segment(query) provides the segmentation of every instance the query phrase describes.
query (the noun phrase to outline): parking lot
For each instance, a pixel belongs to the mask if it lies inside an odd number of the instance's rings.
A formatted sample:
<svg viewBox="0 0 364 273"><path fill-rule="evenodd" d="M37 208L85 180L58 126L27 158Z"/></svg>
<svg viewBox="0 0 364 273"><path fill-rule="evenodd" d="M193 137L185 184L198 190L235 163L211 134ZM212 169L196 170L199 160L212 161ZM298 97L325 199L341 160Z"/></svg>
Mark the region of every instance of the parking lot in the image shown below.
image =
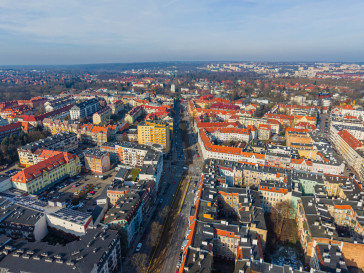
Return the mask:
<svg viewBox="0 0 364 273"><path fill-rule="evenodd" d="M62 201L60 202L65 202L66 206L72 209L77 210L84 212L91 212L96 204L96 200L103 192L107 186L111 184L113 179L114 175L110 175L105 179L99 177L99 175L91 174L92 173L83 175L80 174L73 178L68 178L55 185L51 188L39 194L39 199L45 201L56 199Z"/></svg>

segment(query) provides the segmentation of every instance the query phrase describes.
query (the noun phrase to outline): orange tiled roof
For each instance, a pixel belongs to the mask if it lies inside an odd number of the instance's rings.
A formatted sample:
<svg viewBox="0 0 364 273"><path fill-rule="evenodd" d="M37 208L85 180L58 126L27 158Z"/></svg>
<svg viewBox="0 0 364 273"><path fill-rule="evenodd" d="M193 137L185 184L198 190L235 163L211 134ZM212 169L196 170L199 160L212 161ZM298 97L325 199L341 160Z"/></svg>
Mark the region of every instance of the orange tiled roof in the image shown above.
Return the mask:
<svg viewBox="0 0 364 273"><path fill-rule="evenodd" d="M355 150L356 149L360 147L362 147L362 143L346 130L343 130L338 133L341 138L352 148Z"/></svg>
<svg viewBox="0 0 364 273"><path fill-rule="evenodd" d="M63 152L61 153L56 155L27 168L24 169L13 176L12 179L13 182L24 183L28 183L34 179L42 175L43 175L44 172L48 172L77 158L77 156L69 153Z"/></svg>

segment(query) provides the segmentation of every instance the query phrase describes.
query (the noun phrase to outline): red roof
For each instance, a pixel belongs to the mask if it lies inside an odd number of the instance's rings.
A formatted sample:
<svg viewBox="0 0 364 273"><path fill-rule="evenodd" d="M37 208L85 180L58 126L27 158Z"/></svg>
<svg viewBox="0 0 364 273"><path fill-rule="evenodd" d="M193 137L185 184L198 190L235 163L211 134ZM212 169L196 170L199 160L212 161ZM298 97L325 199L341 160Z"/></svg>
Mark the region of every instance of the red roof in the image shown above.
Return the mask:
<svg viewBox="0 0 364 273"><path fill-rule="evenodd" d="M356 149L362 147L362 143L346 130L343 130L338 133L341 138L352 148L355 150Z"/></svg>
<svg viewBox="0 0 364 273"><path fill-rule="evenodd" d="M69 153L63 152L60 153L47 159L27 168L23 169L23 170L12 177L12 181L14 182L23 183L27 183L38 177L44 173L42 172L48 172L58 167L76 159L78 157L77 156Z"/></svg>

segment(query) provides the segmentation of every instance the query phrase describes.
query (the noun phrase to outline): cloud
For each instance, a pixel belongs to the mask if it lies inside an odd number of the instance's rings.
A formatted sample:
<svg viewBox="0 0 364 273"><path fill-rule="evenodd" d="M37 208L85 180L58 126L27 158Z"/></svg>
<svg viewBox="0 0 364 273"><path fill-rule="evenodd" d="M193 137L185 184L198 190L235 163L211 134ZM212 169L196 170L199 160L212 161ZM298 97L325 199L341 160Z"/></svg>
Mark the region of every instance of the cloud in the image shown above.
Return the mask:
<svg viewBox="0 0 364 273"><path fill-rule="evenodd" d="M97 58L112 59L113 55L117 60L170 59L194 59L200 57L205 59L238 58L246 58L263 56L282 57L308 56L317 57L322 52L332 52L332 58L347 51L356 52L363 60L364 31L362 27L364 19L361 13L364 8L364 2L359 0L349 0L344 2L336 0L223 0L169 0L91 0L87 1L75 0L56 1L52 0L0 0L0 59L15 57L17 53L26 54L36 53L35 58L39 58L42 51L51 56L64 54L58 59L75 62L81 55L83 61L88 55L91 62Z"/></svg>

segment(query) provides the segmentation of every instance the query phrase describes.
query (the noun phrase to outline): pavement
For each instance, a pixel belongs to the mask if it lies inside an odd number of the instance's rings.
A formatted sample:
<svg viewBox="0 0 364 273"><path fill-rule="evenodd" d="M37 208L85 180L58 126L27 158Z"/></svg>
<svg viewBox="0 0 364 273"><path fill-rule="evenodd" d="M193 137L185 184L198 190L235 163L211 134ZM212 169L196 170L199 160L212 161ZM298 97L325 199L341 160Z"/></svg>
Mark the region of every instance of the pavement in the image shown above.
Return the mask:
<svg viewBox="0 0 364 273"><path fill-rule="evenodd" d="M189 147L186 148L191 150L193 157L191 158L192 162L189 166L189 174L187 178L190 179L189 187L185 198L183 206L178 218L173 235L173 240L169 246L163 267L161 272L164 273L176 272L179 268L177 267L177 263L181 255L183 255L181 248L182 243L184 239L185 233L188 227L188 219L190 210L193 205L194 199L194 194L192 191L196 190L195 181L199 180L201 176L202 158L196 156L200 153L197 141L197 135L195 135L191 126L188 121L187 111L183 119L183 120L187 121L187 127L189 143Z"/></svg>
<svg viewBox="0 0 364 273"><path fill-rule="evenodd" d="M145 235L145 239L141 248L140 253L145 254L150 258L152 255L153 247L146 243L150 240L151 234L151 226L154 221L158 221L162 225L165 218L161 218L158 212L163 210L164 207L169 207L171 204L175 193L178 187L180 181L185 171L184 158L181 158L179 155L183 154L181 131L178 129L179 119L179 114L176 114L175 121L174 136L172 142L171 154L164 160L164 168L160 183L161 187L159 191L152 210L150 213L148 218L144 220L143 225L141 229L136 236L124 262L122 272L135 272L135 270L131 264L130 261L131 256L135 253L136 246L141 240L144 233ZM162 203L159 202L163 199Z"/></svg>

